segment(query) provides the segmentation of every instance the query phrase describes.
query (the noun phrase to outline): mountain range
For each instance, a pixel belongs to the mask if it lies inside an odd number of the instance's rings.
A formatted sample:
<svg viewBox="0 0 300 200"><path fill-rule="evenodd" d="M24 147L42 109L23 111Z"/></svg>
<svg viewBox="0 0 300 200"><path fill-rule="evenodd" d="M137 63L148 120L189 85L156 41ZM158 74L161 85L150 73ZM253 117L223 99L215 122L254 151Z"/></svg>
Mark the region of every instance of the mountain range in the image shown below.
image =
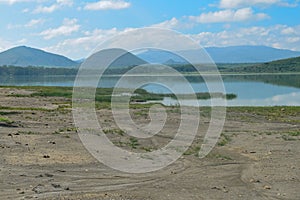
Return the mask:
<svg viewBox="0 0 300 200"><path fill-rule="evenodd" d="M261 63L300 56L300 52L263 46L232 46L230 47L211 47L205 48L208 53L216 63ZM47 52L42 50L24 46L18 46L20 47L15 47L0 53L0 66L19 66L23 67L32 66L55 67L73 68L78 67L83 60L79 62L70 59L64 56ZM147 62L151 63L172 64L178 64L186 62L185 60L172 53L158 50L150 50L144 51L135 55L129 53L125 55L113 64L118 66L137 64L142 64ZM183 53L197 56L195 51L191 50L183 51Z"/></svg>
<svg viewBox="0 0 300 200"><path fill-rule="evenodd" d="M300 52L282 49L278 49L270 47L262 46L232 46L228 47L209 47L205 48L206 51L211 58L215 63L261 63L290 58L300 56ZM195 60L203 60L203 64L204 62L209 61L202 53L202 59L199 50L187 50L173 53L161 50L151 49L141 53L137 55L144 60L151 63L171 63L175 64L186 63L186 61L174 53L180 53L180 55L187 55Z"/></svg>

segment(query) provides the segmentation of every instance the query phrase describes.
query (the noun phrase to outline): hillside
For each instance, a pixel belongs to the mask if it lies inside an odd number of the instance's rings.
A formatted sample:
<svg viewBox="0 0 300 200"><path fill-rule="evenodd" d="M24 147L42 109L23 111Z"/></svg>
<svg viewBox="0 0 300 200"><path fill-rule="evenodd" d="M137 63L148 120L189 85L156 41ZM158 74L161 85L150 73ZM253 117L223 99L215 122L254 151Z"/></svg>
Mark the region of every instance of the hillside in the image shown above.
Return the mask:
<svg viewBox="0 0 300 200"><path fill-rule="evenodd" d="M78 63L66 57L59 55L47 52L37 49L24 46L19 46L0 53L0 66L6 65L9 66L19 66L24 67L33 66L54 67L73 67L78 66Z"/></svg>
<svg viewBox="0 0 300 200"><path fill-rule="evenodd" d="M300 72L300 57L296 57L294 58L284 59L271 62L268 62L260 64L249 65L241 67L229 68L224 70L224 71L231 72L251 73L279 73L296 72Z"/></svg>

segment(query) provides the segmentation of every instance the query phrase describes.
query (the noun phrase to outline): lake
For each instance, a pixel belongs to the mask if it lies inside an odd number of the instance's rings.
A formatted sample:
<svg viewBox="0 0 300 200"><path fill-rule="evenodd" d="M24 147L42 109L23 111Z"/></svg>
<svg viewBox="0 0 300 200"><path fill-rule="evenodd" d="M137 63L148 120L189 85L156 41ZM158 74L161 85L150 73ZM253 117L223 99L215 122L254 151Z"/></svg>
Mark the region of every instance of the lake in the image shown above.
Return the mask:
<svg viewBox="0 0 300 200"><path fill-rule="evenodd" d="M269 75L222 75L225 91L227 94L232 93L237 95L236 99L226 101L228 106L279 106L283 105L288 106L300 106L300 74L278 75L267 74ZM66 86L73 87L75 76L47 76L41 77L20 76L16 77L0 77L0 85L21 86ZM190 83L195 92L208 92L208 88L203 79L203 78L195 76L186 76L186 78ZM173 77L166 77L162 80L169 85L175 85L179 93L185 93L186 83L179 80ZM105 87L103 88L113 87L119 79L119 77L113 76L106 76L100 80L99 87ZM167 93L171 92L167 88L157 84L148 84L143 87L148 91L156 93ZM198 100L198 102L190 100L184 100L181 102L185 105L195 105L198 103L202 106L211 106L211 100ZM179 104L175 99L166 98L161 102L166 105L172 105ZM128 79L133 81L127 85L125 83L122 87L130 87L134 83L135 79ZM214 105L219 105L218 100L214 100ZM210 85L218 84L211 80ZM150 77L139 77L142 79L146 79Z"/></svg>

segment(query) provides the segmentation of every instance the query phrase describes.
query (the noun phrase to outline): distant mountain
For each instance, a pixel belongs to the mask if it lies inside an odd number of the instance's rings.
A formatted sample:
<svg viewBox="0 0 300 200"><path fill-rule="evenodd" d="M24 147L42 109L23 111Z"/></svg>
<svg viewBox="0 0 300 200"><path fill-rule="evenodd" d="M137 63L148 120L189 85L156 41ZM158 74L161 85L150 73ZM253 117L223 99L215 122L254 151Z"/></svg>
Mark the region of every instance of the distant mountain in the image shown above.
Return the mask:
<svg viewBox="0 0 300 200"><path fill-rule="evenodd" d="M205 49L215 63L258 63L269 62L275 60L283 59L288 58L300 56L300 52L288 50L278 49L270 47L262 46L232 46L228 47L209 47L205 48ZM168 61L172 60L177 63L186 63L186 61L180 57L173 53L165 51L159 50L148 50L136 55L139 57L149 62L154 63L168 63ZM180 51L180 55L188 55L194 59L192 60L199 60L205 62L209 61L203 55L199 55L199 50L188 50L186 51ZM202 56L203 58L199 57Z"/></svg>
<svg viewBox="0 0 300 200"><path fill-rule="evenodd" d="M211 56L215 63L257 63L268 62L272 61L300 56L300 52L288 50L278 49L270 47L262 46L233 46L229 47L210 47L206 48L206 50L210 56Z"/></svg>
<svg viewBox="0 0 300 200"><path fill-rule="evenodd" d="M78 66L78 63L66 57L59 55L47 52L37 49L29 47L24 46L20 46L18 47L12 48L1 53L0 54L0 66L7 65L19 66L23 67L32 66L55 67L73 67Z"/></svg>
<svg viewBox="0 0 300 200"><path fill-rule="evenodd" d="M137 54L138 57L150 63L168 64L179 63L185 63L186 61L180 57L174 53L162 50L154 49L150 49L148 50L140 52L142 53ZM173 63L168 63L171 62Z"/></svg>
<svg viewBox="0 0 300 200"><path fill-rule="evenodd" d="M130 67L146 64L147 64L147 62L143 60L129 52L122 49L114 48L112 49L107 49L97 52L84 61L84 65L88 66L90 69L107 66L108 64L108 69L124 69Z"/></svg>

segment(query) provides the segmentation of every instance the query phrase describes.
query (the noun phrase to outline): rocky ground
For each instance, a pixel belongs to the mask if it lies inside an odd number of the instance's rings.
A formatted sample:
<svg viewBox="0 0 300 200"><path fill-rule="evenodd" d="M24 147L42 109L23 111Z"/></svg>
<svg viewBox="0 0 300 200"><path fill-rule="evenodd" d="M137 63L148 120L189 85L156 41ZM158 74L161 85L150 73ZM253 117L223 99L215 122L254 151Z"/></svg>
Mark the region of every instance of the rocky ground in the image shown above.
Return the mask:
<svg viewBox="0 0 300 200"><path fill-rule="evenodd" d="M70 99L59 97L32 97L28 96L32 91L23 89L11 88L0 88L0 199L92 199L107 200L111 199L120 200L157 200L234 199L300 199L299 189L300 185L300 108L277 107L273 108L229 108L223 132L218 144L206 158L200 159L196 156L209 122L209 113L205 110L201 111L202 115L199 132L191 148L176 162L160 171L143 174L131 174L119 172L109 168L97 161L85 148L79 138L73 122ZM168 118L166 125L162 132L150 140L140 140L134 141L118 128L113 121L110 110L101 106L97 111L98 117L108 137L117 145L128 150L145 152L153 150L167 144L173 133L178 127L180 113L176 107L167 108ZM138 105L132 112L133 120L145 124L149 122L148 110Z"/></svg>

